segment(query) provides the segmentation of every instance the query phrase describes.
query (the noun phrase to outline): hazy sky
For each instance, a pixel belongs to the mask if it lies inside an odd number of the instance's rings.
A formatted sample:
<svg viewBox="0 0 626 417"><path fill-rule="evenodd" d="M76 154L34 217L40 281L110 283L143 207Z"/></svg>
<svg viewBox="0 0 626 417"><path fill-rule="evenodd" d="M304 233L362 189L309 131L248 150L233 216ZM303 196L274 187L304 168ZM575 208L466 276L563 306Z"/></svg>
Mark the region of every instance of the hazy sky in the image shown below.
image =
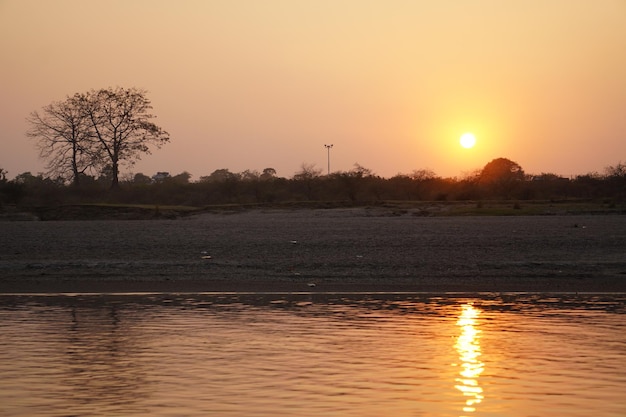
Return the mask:
<svg viewBox="0 0 626 417"><path fill-rule="evenodd" d="M331 170L351 170L355 162L385 177L427 168L439 175L460 177L501 156L519 163L527 173L586 174L626 160L626 0L205 0L0 0L0 165L11 177L26 171L44 171L33 141L25 137L27 115L31 112L73 93L108 87L136 87L148 90L157 123L171 134L171 143L147 156L129 171L153 175L156 171L190 172L194 180L224 167L234 172L274 167L280 176L291 177L306 162L326 171L327 153L323 145L332 143ZM473 131L479 140L473 149L465 150L457 144L461 133Z"/></svg>

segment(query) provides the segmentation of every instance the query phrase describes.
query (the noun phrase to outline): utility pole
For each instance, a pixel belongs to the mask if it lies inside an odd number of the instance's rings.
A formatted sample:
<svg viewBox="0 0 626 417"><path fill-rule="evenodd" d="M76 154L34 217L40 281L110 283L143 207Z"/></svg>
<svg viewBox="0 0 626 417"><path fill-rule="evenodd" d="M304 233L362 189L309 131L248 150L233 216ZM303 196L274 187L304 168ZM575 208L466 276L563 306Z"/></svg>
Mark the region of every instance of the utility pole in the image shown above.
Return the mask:
<svg viewBox="0 0 626 417"><path fill-rule="evenodd" d="M333 146L333 144L327 145L329 144L326 144L324 145L327 150L327 161L328 169L327 173L329 176L330 172L330 150Z"/></svg>

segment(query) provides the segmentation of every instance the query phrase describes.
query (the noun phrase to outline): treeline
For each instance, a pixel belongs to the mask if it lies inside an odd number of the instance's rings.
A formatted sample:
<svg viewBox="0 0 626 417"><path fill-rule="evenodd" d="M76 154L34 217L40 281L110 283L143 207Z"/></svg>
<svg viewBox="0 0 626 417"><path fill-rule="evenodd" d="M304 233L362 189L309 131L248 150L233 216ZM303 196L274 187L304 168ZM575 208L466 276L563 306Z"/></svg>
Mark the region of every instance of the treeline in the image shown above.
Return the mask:
<svg viewBox="0 0 626 417"><path fill-rule="evenodd" d="M0 206L30 207L90 203L177 205L200 207L213 205L300 202L347 202L354 205L378 201L470 201L493 200L552 200L575 199L601 200L610 203L626 202L626 163L607 167L602 174L592 173L569 178L547 173L536 175L526 174L518 164L505 158L499 158L490 162L483 168L461 179L440 177L428 170L417 170L410 174L384 178L375 175L372 171L357 164L352 170L322 175L322 170L306 164L291 178L279 177L274 169L268 168L261 172L248 170L240 173L231 172L227 169L219 169L192 182L190 173L185 172L175 175L163 172L150 176L141 173L120 178L119 187L111 188L111 177L105 172L98 177L83 175L78 184L26 172L16 176L13 180L6 180L6 171L0 169Z"/></svg>
<svg viewBox="0 0 626 417"><path fill-rule="evenodd" d="M621 163L606 168L603 174L594 173L568 178L549 173L529 176L517 163L505 158L496 158L479 170L462 178L443 178L428 170L417 170L410 174L384 178L375 175L372 171L357 164L351 170L322 175L322 170L306 164L291 178L279 177L274 169L267 168L261 172L247 170L238 174L221 168L193 182L187 172L174 175L163 172L150 176L141 173L124 177L120 175L120 166L130 166L153 148L158 148L170 141L169 134L153 121L152 107L146 91L135 88L111 87L74 94L31 113L27 119L28 127L27 136L34 140L41 156L46 162L47 173L34 175L28 172L17 175L13 180L7 180L5 171L0 168L0 208L9 206L27 207L90 203L111 203L190 206L197 207L226 204L257 204L308 201L362 203L380 201L430 201L596 199L620 202L626 198L626 165Z"/></svg>

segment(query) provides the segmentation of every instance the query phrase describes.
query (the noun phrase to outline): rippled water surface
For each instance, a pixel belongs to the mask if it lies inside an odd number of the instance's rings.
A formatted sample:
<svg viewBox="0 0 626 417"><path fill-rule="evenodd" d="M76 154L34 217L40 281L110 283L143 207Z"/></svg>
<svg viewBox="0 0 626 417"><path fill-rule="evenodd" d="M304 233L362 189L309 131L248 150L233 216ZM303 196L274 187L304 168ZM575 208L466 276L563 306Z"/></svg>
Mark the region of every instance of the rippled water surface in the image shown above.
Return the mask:
<svg viewBox="0 0 626 417"><path fill-rule="evenodd" d="M479 295L387 294L131 294L123 295L0 295L0 416L500 416L626 416L626 294L596 295L483 294Z"/></svg>

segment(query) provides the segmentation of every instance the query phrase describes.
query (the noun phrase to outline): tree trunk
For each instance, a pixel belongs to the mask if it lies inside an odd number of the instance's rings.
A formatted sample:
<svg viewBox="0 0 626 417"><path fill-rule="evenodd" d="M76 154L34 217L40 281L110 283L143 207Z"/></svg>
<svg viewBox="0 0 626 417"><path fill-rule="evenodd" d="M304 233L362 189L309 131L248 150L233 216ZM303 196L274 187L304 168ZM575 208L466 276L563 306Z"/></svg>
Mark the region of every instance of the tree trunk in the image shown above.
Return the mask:
<svg viewBox="0 0 626 417"><path fill-rule="evenodd" d="M119 189L119 164L117 158L113 158L112 165L112 178L111 189Z"/></svg>

